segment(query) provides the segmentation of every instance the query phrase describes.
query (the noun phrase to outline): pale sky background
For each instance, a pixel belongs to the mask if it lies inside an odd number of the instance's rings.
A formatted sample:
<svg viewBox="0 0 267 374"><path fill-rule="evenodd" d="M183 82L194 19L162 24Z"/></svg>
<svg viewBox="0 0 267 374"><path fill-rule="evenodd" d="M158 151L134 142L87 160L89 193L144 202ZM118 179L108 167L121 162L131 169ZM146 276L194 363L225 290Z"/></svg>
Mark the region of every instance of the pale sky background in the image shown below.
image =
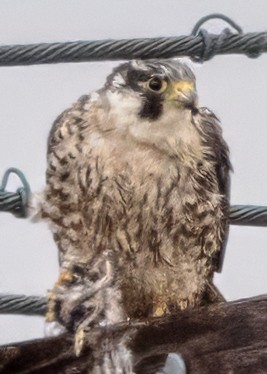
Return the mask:
<svg viewBox="0 0 267 374"><path fill-rule="evenodd" d="M267 2L263 0L175 0L45 0L0 0L0 27L1 43L10 44L121 38L188 35L199 17L215 12L227 14L240 25L245 32L266 31ZM118 62L104 62L12 67L0 67L0 176L11 166L19 168L24 172L34 192L41 191L44 185L46 162L46 139L53 120L81 95L99 88L107 75ZM221 120L225 138L230 146L234 173L232 177L232 204L267 204L267 149L266 145L267 127L267 56L263 55L257 59L250 59L245 56L219 56L201 65L195 65L200 102L214 111ZM44 295L57 278L57 251L46 224L33 224L26 220L19 220L6 213L0 213L0 293L19 293L31 295ZM227 299L232 300L259 295L266 293L267 237L266 228L231 227L223 271L216 276L216 283ZM40 317L0 316L0 344L44 336L44 320ZM220 21L209 21L210 31L219 32L225 25ZM20 185L13 178L8 190L14 190Z"/></svg>

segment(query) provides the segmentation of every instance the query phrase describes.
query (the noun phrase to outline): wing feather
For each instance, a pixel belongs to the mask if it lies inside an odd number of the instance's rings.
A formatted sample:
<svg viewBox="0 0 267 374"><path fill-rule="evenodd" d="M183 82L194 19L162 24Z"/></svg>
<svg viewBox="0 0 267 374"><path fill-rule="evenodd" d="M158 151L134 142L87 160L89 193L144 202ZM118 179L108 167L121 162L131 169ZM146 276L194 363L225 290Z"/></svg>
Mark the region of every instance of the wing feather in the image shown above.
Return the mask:
<svg viewBox="0 0 267 374"><path fill-rule="evenodd" d="M204 146L206 150L206 157L215 165L215 172L220 194L223 196L221 209L222 209L224 217L222 221L222 239L221 248L214 258L214 270L218 272L222 270L223 261L228 237L229 225L229 211L230 189L230 172L232 168L229 157L229 150L228 146L224 140L222 134L222 129L219 121L215 114L208 109L203 107L198 110L194 117L194 122L198 129Z"/></svg>
<svg viewBox="0 0 267 374"><path fill-rule="evenodd" d="M62 143L63 138L73 135L74 128L81 125L84 120L84 114L86 110L84 105L88 106L90 102L90 95L83 95L73 106L67 109L57 117L53 124L48 137L47 150L47 155L49 155L52 151L58 144Z"/></svg>

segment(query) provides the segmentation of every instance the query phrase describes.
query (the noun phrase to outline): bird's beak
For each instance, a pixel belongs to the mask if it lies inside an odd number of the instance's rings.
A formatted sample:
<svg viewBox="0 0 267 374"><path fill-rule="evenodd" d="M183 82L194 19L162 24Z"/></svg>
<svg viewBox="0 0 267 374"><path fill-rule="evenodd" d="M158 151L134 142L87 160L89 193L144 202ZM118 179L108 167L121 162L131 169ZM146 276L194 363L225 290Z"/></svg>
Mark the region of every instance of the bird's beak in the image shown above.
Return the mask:
<svg viewBox="0 0 267 374"><path fill-rule="evenodd" d="M197 99L197 95L195 86L194 82L188 81L177 81L172 84L168 97L169 101L179 102L185 105L192 106L196 105Z"/></svg>

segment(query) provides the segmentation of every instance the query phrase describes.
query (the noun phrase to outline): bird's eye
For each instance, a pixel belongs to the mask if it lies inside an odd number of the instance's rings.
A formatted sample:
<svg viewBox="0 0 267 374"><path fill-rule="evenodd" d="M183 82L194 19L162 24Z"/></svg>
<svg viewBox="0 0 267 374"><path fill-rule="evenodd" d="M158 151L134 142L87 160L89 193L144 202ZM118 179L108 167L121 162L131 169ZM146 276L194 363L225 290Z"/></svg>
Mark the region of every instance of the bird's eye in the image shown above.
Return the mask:
<svg viewBox="0 0 267 374"><path fill-rule="evenodd" d="M152 91L159 93L160 93L164 92L167 86L167 82L164 80L158 77L152 77L148 82L148 88Z"/></svg>

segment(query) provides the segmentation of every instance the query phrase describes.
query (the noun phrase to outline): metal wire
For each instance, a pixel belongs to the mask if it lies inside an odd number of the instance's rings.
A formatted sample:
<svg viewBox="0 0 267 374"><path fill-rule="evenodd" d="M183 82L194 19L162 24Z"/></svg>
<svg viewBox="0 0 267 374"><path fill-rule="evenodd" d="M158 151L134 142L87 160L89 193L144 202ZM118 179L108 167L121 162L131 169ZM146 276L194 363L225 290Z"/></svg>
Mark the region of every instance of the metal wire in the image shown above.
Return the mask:
<svg viewBox="0 0 267 374"><path fill-rule="evenodd" d="M46 297L35 296L17 295L0 294L0 314L12 314L35 315L45 315L47 305L47 301Z"/></svg>
<svg viewBox="0 0 267 374"><path fill-rule="evenodd" d="M266 227L267 225L267 206L244 205L235 205L230 207L230 224L235 225L249 226Z"/></svg>
<svg viewBox="0 0 267 374"><path fill-rule="evenodd" d="M23 45L4 45L0 46L0 66L26 65L93 61L112 60L160 58L169 58L183 56L188 56L200 62L210 59L216 54L244 54L250 57L257 57L262 53L267 51L267 32L242 34L242 30L236 23L226 16L218 14L214 14L201 18L193 29L192 35L187 36L133 39L111 40L83 41L79 41L60 43L46 43ZM225 21L239 33L234 33L227 28L218 35L211 34L204 30L199 28L205 22L211 19L221 19Z"/></svg>

